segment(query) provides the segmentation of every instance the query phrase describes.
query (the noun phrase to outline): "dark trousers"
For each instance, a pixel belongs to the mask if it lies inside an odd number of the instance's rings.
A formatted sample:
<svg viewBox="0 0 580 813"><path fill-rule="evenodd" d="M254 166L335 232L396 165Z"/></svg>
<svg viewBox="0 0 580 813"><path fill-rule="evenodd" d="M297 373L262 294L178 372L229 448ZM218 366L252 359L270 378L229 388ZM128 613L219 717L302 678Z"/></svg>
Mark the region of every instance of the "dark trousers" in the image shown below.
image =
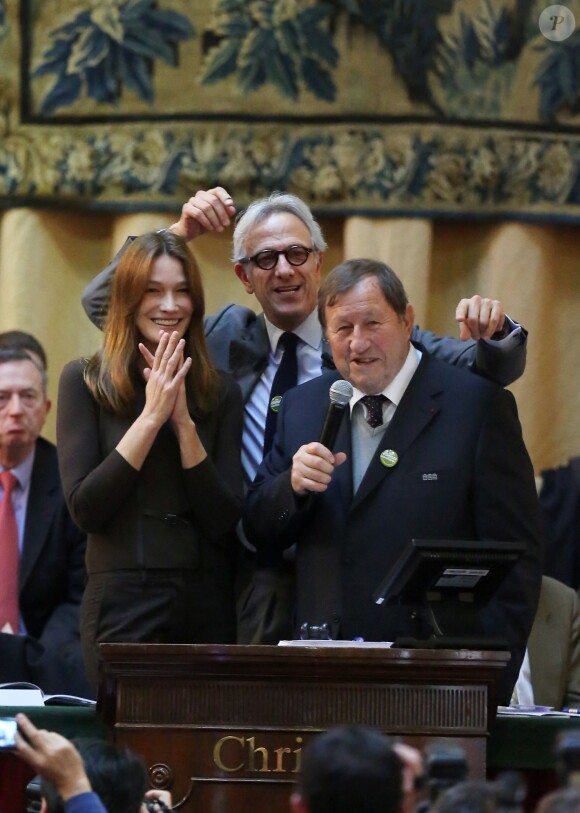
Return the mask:
<svg viewBox="0 0 580 813"><path fill-rule="evenodd" d="M229 575L212 572L165 569L148 570L123 570L89 575L81 609L81 634L86 671L91 685L97 688L100 660L98 644L105 643L236 643L234 592Z"/></svg>
<svg viewBox="0 0 580 813"><path fill-rule="evenodd" d="M274 566L257 565L254 560L248 557L242 567L238 584L238 644L262 644L277 645L280 640L294 639L295 595L295 567L293 561L284 561Z"/></svg>

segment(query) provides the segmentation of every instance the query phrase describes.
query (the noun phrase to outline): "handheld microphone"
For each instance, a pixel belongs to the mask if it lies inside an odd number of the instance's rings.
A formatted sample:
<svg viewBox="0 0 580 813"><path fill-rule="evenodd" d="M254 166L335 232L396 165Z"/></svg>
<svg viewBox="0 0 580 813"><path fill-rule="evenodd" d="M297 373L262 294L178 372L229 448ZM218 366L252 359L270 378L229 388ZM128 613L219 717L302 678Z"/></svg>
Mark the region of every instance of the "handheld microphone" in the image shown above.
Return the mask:
<svg viewBox="0 0 580 813"><path fill-rule="evenodd" d="M346 406L348 405L353 394L353 389L350 383L344 380L338 380L332 384L329 393L330 401L320 436L319 442L326 447L331 450L335 442L338 431Z"/></svg>

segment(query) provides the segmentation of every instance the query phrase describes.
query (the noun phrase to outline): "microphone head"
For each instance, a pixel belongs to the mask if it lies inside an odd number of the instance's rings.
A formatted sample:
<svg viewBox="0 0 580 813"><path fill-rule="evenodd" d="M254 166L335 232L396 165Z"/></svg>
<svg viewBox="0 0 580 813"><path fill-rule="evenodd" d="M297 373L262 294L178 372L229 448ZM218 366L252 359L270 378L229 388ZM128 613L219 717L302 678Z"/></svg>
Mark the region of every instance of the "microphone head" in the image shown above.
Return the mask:
<svg viewBox="0 0 580 813"><path fill-rule="evenodd" d="M352 397L353 393L353 387L348 381L342 380L338 380L332 384L329 393L331 403L336 404L343 407L347 405Z"/></svg>

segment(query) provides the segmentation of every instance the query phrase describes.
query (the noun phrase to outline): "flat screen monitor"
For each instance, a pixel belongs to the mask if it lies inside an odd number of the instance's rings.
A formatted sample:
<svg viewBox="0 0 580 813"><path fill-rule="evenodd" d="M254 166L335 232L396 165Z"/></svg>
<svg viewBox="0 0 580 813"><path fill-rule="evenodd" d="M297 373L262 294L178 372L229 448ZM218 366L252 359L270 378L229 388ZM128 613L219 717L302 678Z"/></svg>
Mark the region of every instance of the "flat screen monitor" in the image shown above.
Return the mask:
<svg viewBox="0 0 580 813"><path fill-rule="evenodd" d="M525 542L444 540L434 539L413 539L404 550L392 569L385 577L374 593L375 603L413 603L423 601L466 600L481 605L488 601L525 550Z"/></svg>
<svg viewBox="0 0 580 813"><path fill-rule="evenodd" d="M430 632L431 645L454 648L478 643L472 648L503 648L507 646L503 638L492 639L484 635L478 612L492 597L525 550L525 542L467 540L412 539L376 590L373 597L376 603L415 605L423 614ZM424 640L411 645L424 645Z"/></svg>

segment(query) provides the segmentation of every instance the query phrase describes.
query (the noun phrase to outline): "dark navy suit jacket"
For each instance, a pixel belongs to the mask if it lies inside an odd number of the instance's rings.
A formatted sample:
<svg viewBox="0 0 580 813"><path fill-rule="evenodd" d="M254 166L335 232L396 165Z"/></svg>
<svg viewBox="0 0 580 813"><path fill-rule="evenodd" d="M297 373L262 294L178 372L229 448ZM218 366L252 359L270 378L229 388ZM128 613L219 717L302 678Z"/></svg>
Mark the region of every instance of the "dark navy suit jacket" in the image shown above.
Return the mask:
<svg viewBox="0 0 580 813"><path fill-rule="evenodd" d="M503 685L503 700L509 700L532 624L540 587L542 560L538 504L532 466L522 439L515 401L510 393L480 378L424 355L381 441L357 492L353 496L352 475L349 461L336 469L327 492L298 498L290 488L291 458L300 446L318 439L328 404L329 387L339 374L326 374L286 393L282 404L274 446L261 466L247 498L245 524L248 537L258 548L283 547L296 543L297 591L296 625L329 623L334 637L392 641L411 632L406 610L373 603L373 593L411 538L524 541L528 549L484 615L487 634L507 637L513 654ZM350 415L346 410L333 451L351 452ZM381 450L395 450L399 462L390 469L378 460Z"/></svg>

